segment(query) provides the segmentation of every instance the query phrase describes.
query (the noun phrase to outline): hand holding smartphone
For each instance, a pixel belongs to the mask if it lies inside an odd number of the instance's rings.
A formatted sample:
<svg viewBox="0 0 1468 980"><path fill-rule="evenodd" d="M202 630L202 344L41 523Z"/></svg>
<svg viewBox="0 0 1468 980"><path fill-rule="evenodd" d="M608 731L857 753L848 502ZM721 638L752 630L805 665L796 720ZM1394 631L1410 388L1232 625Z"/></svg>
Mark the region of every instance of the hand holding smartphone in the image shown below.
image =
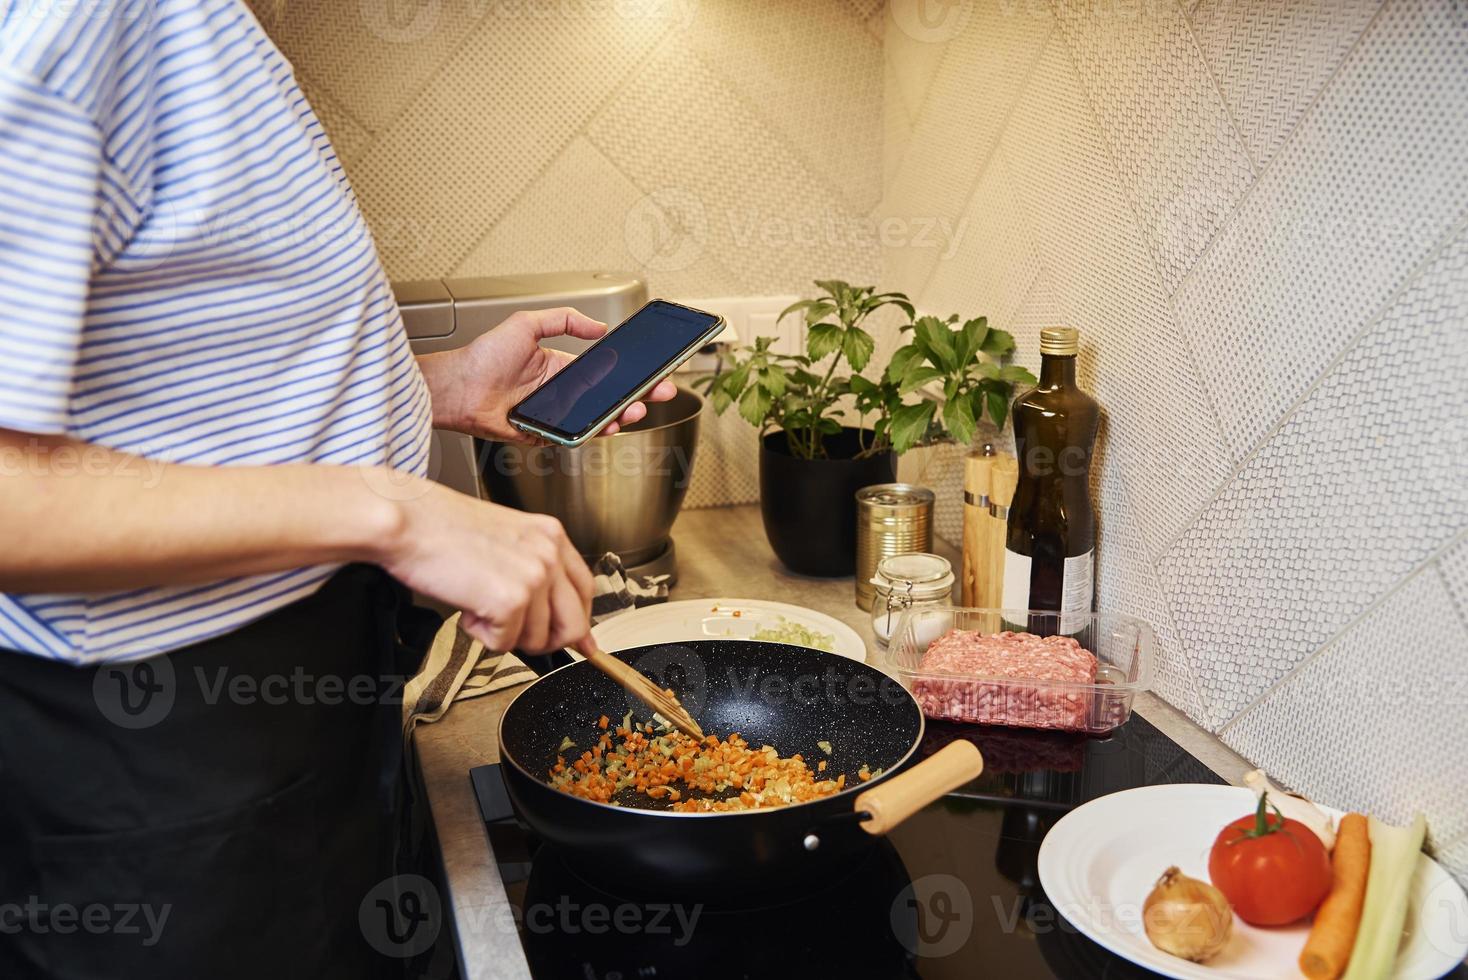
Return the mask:
<svg viewBox="0 0 1468 980"><path fill-rule="evenodd" d="M720 316L656 298L609 332L513 408L508 415L511 424L522 431L563 446L575 447L590 439L665 376L720 333L726 323Z"/></svg>

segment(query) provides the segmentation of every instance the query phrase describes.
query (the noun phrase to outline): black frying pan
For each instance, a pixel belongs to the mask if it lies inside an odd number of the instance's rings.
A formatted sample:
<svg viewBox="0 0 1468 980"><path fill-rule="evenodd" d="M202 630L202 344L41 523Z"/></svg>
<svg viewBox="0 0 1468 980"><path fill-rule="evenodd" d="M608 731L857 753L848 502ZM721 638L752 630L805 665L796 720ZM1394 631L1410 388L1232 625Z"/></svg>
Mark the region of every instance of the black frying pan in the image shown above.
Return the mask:
<svg viewBox="0 0 1468 980"><path fill-rule="evenodd" d="M657 805L644 797L621 797L615 806L572 797L545 781L566 737L585 749L600 735L596 720L606 714L615 726L630 706L645 721L649 712L589 663L577 662L550 672L522 691L503 713L499 732L502 767L509 796L524 823L559 848L578 871L623 891L643 884L664 891L738 893L779 880L834 869L920 807L981 773L983 759L970 742L959 742L913 766L924 728L922 711L903 685L874 668L834 654L769 642L702 640L679 644L636 648L614 654L673 690L706 732L724 737L737 731L752 745L771 744L784 756L799 752L811 764L827 758L827 778L846 772L847 789L814 802L754 811L700 814L642 808ZM863 764L883 773L864 784L855 777ZM830 757L817 746L822 740L831 743Z"/></svg>

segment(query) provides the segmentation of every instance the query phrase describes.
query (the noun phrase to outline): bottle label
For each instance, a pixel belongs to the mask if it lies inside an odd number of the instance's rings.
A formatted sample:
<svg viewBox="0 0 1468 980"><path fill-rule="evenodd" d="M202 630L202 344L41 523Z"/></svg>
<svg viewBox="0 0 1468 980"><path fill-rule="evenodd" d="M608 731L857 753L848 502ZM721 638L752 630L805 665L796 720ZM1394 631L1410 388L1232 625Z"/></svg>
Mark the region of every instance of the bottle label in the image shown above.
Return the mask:
<svg viewBox="0 0 1468 980"><path fill-rule="evenodd" d="M1094 586L1094 551L1089 551L1081 555L1065 558L1062 571L1060 632L1067 635L1081 631L1085 626L1090 612ZM1032 608L1031 592L1032 557L1006 549L1004 567L1002 607L1006 609L1024 610Z"/></svg>
<svg viewBox="0 0 1468 980"><path fill-rule="evenodd" d="M1067 635L1077 633L1085 627L1091 608L1094 586L1094 551L1088 551L1082 555L1065 558L1063 570L1061 632Z"/></svg>
<svg viewBox="0 0 1468 980"><path fill-rule="evenodd" d="M1030 590L1032 563L1031 557L1006 549L1004 563L1002 609L1025 610L1030 609Z"/></svg>

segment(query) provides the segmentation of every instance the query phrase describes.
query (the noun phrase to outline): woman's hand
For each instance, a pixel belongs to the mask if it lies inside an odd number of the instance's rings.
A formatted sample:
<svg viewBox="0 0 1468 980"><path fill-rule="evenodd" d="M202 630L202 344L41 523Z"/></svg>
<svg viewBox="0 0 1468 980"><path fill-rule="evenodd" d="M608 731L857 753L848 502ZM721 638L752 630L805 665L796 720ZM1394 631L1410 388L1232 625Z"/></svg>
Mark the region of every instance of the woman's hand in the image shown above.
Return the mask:
<svg viewBox="0 0 1468 980"><path fill-rule="evenodd" d="M589 634L593 577L556 518L523 512L479 500L425 480L399 501L401 519L374 559L403 584L462 610L460 627L493 650L517 649L536 653L568 646Z"/></svg>
<svg viewBox="0 0 1468 980"><path fill-rule="evenodd" d="M435 426L497 441L535 443L534 439L509 424L508 415L511 408L573 360L569 354L540 347L541 339L564 335L592 341L605 334L607 326L571 308L560 308L518 312L467 346L451 351L421 356L417 359L430 388ZM609 435L647 415L644 402L635 402L601 431ZM672 382L664 378L645 397L646 401L667 401L677 392Z"/></svg>

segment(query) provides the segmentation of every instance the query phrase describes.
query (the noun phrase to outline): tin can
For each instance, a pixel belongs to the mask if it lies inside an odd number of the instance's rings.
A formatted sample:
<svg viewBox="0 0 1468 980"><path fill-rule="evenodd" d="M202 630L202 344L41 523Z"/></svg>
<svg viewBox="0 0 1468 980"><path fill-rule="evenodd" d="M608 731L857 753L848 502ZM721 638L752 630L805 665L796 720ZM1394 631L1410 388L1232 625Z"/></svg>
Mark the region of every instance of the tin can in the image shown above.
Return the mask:
<svg viewBox="0 0 1468 980"><path fill-rule="evenodd" d="M881 559L897 555L932 552L932 520L935 494L926 488L900 482L866 486L856 493L857 505L855 593L858 608L871 611L875 593L871 580Z"/></svg>

